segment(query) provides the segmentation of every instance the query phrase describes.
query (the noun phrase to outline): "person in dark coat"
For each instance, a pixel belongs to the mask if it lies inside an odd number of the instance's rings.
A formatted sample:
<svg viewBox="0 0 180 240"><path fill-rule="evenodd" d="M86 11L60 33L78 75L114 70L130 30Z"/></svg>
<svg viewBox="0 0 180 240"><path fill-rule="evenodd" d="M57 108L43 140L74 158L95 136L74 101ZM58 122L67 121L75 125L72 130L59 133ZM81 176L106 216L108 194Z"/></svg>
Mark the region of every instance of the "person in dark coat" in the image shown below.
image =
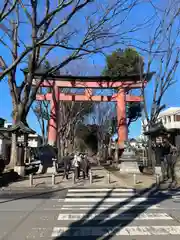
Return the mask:
<svg viewBox="0 0 180 240"><path fill-rule="evenodd" d="M177 148L174 146L170 144L170 152L167 156L167 167L168 179L170 179L171 177L172 182L176 181L175 172L175 166L177 159L178 155Z"/></svg>
<svg viewBox="0 0 180 240"><path fill-rule="evenodd" d="M163 145L163 153L166 164L167 179L171 179L173 183L176 179L175 178L175 165L177 160L178 154L177 147L173 146L168 139L165 139Z"/></svg>
<svg viewBox="0 0 180 240"><path fill-rule="evenodd" d="M163 150L163 146L162 143L157 143L153 142L152 147L153 151L155 152L156 166L161 166L162 178L163 182L165 180L166 176L166 168Z"/></svg>
<svg viewBox="0 0 180 240"><path fill-rule="evenodd" d="M83 154L85 155L82 155L82 159L80 167L83 173L83 178L84 180L87 176L87 179L89 175L90 163L88 160L87 155Z"/></svg>
<svg viewBox="0 0 180 240"><path fill-rule="evenodd" d="M67 178L68 180L69 172L71 168L73 157L72 155L66 155L68 156L64 156L62 160L63 161L64 169L63 180L66 176L66 180Z"/></svg>
<svg viewBox="0 0 180 240"><path fill-rule="evenodd" d="M171 147L168 140L167 139L163 139L163 144L162 142L163 150L162 156L163 154L164 167L165 171L164 176L164 180L166 180L170 178L169 173L169 158L170 160L169 156L171 148Z"/></svg>
<svg viewBox="0 0 180 240"><path fill-rule="evenodd" d="M159 165L160 167L162 160L163 162L163 147L161 143L160 143L156 144L156 145L154 149L156 158L156 165L158 166Z"/></svg>

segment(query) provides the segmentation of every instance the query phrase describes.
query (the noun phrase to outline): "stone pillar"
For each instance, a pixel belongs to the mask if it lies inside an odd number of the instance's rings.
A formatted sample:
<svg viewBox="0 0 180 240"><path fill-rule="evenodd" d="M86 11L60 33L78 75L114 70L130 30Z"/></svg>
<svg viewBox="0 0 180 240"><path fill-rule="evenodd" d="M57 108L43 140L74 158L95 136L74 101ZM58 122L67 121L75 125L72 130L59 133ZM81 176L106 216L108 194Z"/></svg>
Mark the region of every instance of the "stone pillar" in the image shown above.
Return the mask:
<svg viewBox="0 0 180 240"><path fill-rule="evenodd" d="M19 143L17 146L17 158L18 160L14 168L14 171L18 173L18 175L22 176L22 178L25 174L25 170L24 157L25 148L22 143Z"/></svg>
<svg viewBox="0 0 180 240"><path fill-rule="evenodd" d="M57 137L57 109L59 98L58 87L56 86L53 87L52 98L50 102L50 119L48 125L48 144L53 145L57 144L56 143Z"/></svg>
<svg viewBox="0 0 180 240"><path fill-rule="evenodd" d="M128 136L128 132L126 118L126 100L125 98L126 94L124 89L120 89L120 90L118 94L117 101L117 113L118 131L118 144L120 148L123 148L124 146L124 142L127 140Z"/></svg>

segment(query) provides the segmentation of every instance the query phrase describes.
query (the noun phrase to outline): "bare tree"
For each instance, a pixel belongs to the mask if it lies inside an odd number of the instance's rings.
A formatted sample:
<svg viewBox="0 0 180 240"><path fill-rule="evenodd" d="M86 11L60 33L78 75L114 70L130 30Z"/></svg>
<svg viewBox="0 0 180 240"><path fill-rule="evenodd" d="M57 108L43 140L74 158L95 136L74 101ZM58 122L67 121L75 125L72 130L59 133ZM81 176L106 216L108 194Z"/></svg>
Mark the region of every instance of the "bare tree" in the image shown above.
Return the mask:
<svg viewBox="0 0 180 240"><path fill-rule="evenodd" d="M86 116L87 116L92 112L94 103L92 102L66 102L60 101L58 105L58 116L57 121L58 119L57 144L59 156L59 159L63 156L72 151L75 150L75 141L76 133L78 126L84 122ZM77 60L71 64L72 63L70 63L63 68L61 72L69 75L80 76L85 76L89 74L93 70L87 63L85 59L80 61ZM85 93L85 89L72 89L63 88L61 91L68 94L83 94ZM83 64L83 69L82 67Z"/></svg>
<svg viewBox="0 0 180 240"><path fill-rule="evenodd" d="M68 151L72 151L74 148L74 143L76 131L77 127L79 124L84 122L84 117L88 115L91 110L93 103L91 102L72 102L66 103L60 102L59 110L58 129L58 137L59 135L58 141L58 145L60 152L60 156L61 156L65 155Z"/></svg>
<svg viewBox="0 0 180 240"><path fill-rule="evenodd" d="M80 57L85 54L96 53L115 44L122 43L124 44L127 40L126 35L139 30L144 26L144 24L134 25L130 28L125 30L121 27L126 21L131 12L140 2L140 0L132 0L129 4L129 0L115 0L110 2L105 0L102 4L96 0L64 0L54 4L50 0L46 0L43 6L39 4L37 0L33 1L21 0L3 0L4 4L2 8L1 19L1 30L12 40L12 34L11 34L13 27L7 23L12 22L16 25L17 38L17 45L22 47L22 51L19 51L15 59L8 65L3 58L2 65L1 80L17 66L23 59L36 50L36 55L40 53L39 48L43 46L50 47L45 55L47 57L48 53L52 50L52 46L67 50L72 53L70 60L73 60L78 53L81 52ZM22 40L19 35L21 28L30 30L29 37L35 39L31 42ZM74 26L72 23L72 19L76 20L76 17L80 17L83 24L79 24L80 28ZM12 16L17 10L18 7L18 13L21 12L21 18ZM61 62L59 69L66 64L69 58ZM92 10L87 14L84 10L88 5ZM21 27L22 25L30 25L33 29ZM1 43L8 47L3 37ZM42 16L40 20L38 16ZM148 20L145 24L149 24ZM74 42L70 42L70 38ZM114 41L106 41L112 39ZM55 39L51 41L53 37Z"/></svg>
<svg viewBox="0 0 180 240"><path fill-rule="evenodd" d="M160 9L156 6L152 4L156 12L157 16L154 29L150 38L149 45L148 56L147 73L155 71L153 78L153 93L151 92L152 97L152 101L149 109L148 105L146 101L148 94L144 87L142 90L142 94L144 98L144 120L143 118L144 129L149 129L157 122L158 116L161 110L163 110L166 106L163 101L166 93L171 86L176 82L176 73L179 65L180 53L179 41L180 39L180 1L173 1L169 0L167 5L165 9ZM155 157L153 163L151 157L151 138L149 138L149 163L155 165ZM152 68L156 65L155 69Z"/></svg>
<svg viewBox="0 0 180 240"><path fill-rule="evenodd" d="M104 158L107 156L108 152L108 147L110 147L111 143L110 139L111 139L113 133L112 130L112 122L113 118L116 118L115 109L115 104L111 102L107 102L103 103L96 103L95 107L94 105L94 110L91 117L93 120L93 125L94 123L97 127L97 131L98 149L98 155L100 159Z"/></svg>
<svg viewBox="0 0 180 240"><path fill-rule="evenodd" d="M15 7L18 2L18 0L12 0L14 1L8 0L2 0L1 3L0 8L1 6L0 14L0 27L5 29L5 26L3 25L1 25L2 21L13 11Z"/></svg>
<svg viewBox="0 0 180 240"><path fill-rule="evenodd" d="M43 145L46 145L48 142L48 123L50 118L49 107L50 105L48 101L36 101L35 104L35 106L32 105L32 109L36 117L39 124L40 129L41 131L42 141Z"/></svg>

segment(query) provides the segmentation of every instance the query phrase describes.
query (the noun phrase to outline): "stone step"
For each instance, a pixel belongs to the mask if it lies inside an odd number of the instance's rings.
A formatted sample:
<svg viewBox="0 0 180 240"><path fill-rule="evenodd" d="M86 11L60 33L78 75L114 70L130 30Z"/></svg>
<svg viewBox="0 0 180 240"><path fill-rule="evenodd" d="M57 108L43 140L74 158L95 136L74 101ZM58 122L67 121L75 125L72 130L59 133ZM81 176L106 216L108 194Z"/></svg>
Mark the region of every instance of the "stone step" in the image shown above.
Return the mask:
<svg viewBox="0 0 180 240"><path fill-rule="evenodd" d="M120 165L120 172L123 173L140 173L139 166L138 168L138 163L136 162L122 162Z"/></svg>
<svg viewBox="0 0 180 240"><path fill-rule="evenodd" d="M121 161L134 162L138 161L137 160L136 158L130 158L132 159L126 158L120 158Z"/></svg>

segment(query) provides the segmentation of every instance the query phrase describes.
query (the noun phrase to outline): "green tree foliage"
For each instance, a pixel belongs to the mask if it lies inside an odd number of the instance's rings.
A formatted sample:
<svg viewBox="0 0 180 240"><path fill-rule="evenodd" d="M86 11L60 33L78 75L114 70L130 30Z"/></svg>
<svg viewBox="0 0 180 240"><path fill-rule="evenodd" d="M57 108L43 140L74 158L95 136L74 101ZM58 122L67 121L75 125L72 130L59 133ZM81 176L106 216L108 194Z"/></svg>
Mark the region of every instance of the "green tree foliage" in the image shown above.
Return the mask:
<svg viewBox="0 0 180 240"><path fill-rule="evenodd" d="M109 136L111 136L115 134L117 130L117 117L112 117L108 119L106 119L106 121L104 123L104 128L106 132Z"/></svg>
<svg viewBox="0 0 180 240"><path fill-rule="evenodd" d="M103 72L103 75L110 76L112 79L117 78L120 76L123 76L133 74L138 74L141 72L142 74L144 65L143 59L135 49L129 48L124 49L126 50L118 49L111 54L106 57L106 66Z"/></svg>
<svg viewBox="0 0 180 240"><path fill-rule="evenodd" d="M142 74L144 70L144 63L143 58L135 49L131 48L127 48L125 49L118 49L111 54L106 57L106 66L103 72L103 75L109 76L113 79L111 80L117 79L122 76L132 75L137 74ZM126 112L128 120L128 126L129 126L131 122L136 121L141 115L142 106L141 103L138 103L134 102L132 103L128 103L126 107ZM112 121L111 120L112 124L111 128L115 129L114 128L114 122Z"/></svg>
<svg viewBox="0 0 180 240"><path fill-rule="evenodd" d="M84 147L84 148L89 149L95 154L97 153L98 149L98 137L99 125L95 124L90 125L90 124L85 125L85 124L82 123L78 125L76 132L76 137L81 140L81 145L83 141ZM108 144L110 136L107 132L105 132L105 137L103 142L104 144ZM106 127L105 130L106 131ZM79 141L78 142L79 144Z"/></svg>
<svg viewBox="0 0 180 240"><path fill-rule="evenodd" d="M1 118L0 119L0 127L4 127L5 119Z"/></svg>
<svg viewBox="0 0 180 240"><path fill-rule="evenodd" d="M141 117L142 108L142 104L141 103L133 102L132 103L128 103L126 107L126 113L128 120L128 127L131 123L132 122L136 121L139 117Z"/></svg>

